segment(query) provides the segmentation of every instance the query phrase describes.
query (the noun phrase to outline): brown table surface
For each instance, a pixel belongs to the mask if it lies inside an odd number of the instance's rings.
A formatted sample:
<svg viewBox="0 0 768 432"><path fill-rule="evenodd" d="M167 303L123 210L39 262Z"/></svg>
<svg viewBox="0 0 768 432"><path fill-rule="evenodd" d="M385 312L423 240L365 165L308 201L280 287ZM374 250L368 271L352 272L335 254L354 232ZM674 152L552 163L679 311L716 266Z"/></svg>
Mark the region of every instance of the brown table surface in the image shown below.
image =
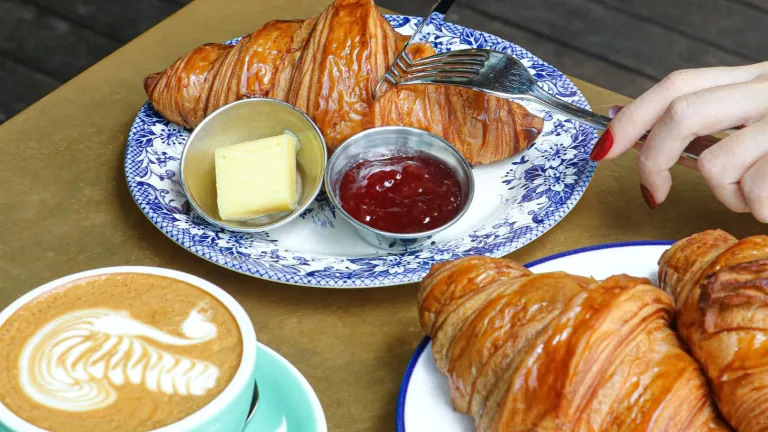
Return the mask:
<svg viewBox="0 0 768 432"><path fill-rule="evenodd" d="M115 265L150 265L176 269L198 275L226 289L246 308L256 327L259 339L285 356L303 372L319 395L331 431L392 431L399 383L414 348L423 336L416 322L415 285L363 290L316 289L285 285L252 278L221 268L189 253L160 233L143 215L129 195L124 178L123 161L127 133L138 109L147 100L141 86L143 76L162 69L189 49L208 41L221 41L253 31L269 19L307 17L320 11L329 0L197 0L0 127L0 148L2 155L0 209L0 309L43 282L82 270ZM570 214L552 230L509 257L525 262L561 251L600 243L646 239L676 239L701 230L718 227L741 236L767 231L749 216L732 214L715 200L695 171L675 168L675 184L668 201L652 212L643 204L639 191L633 152L616 160L600 164L590 187ZM605 113L612 104L627 102L627 98L578 80L574 80L596 111Z"/></svg>

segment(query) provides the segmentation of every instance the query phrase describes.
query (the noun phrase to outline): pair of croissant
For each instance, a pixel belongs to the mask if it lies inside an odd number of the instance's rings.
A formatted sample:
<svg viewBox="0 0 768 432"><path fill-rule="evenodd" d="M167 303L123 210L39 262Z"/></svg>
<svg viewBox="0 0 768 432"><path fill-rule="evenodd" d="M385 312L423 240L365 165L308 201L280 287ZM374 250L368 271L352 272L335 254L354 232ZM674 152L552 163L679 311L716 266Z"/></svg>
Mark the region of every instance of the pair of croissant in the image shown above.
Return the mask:
<svg viewBox="0 0 768 432"><path fill-rule="evenodd" d="M706 231L677 242L659 261L659 280L665 292L652 286L649 280L620 275L601 281L563 273L534 274L512 261L483 257L470 257L435 265L421 285L418 297L420 325L433 339L433 351L437 367L448 376L454 409L472 415L478 431L768 431L768 236L755 236L739 241L723 231ZM675 317L679 336L672 330Z"/></svg>
<svg viewBox="0 0 768 432"><path fill-rule="evenodd" d="M424 85L391 88L374 101L373 94L375 87L408 38L398 34L379 12L372 0L336 0L318 16L303 20L269 22L233 46L222 44L205 44L190 51L165 70L145 77L144 88L154 108L168 120L188 128L194 128L216 109L241 99L267 97L288 102L308 114L323 133L330 154L344 141L356 133L375 126L403 125L426 130L442 137L453 144L471 164L484 164L504 159L523 150L536 139L543 127L543 120L516 103L467 89L446 86ZM411 45L409 52L415 60L432 55L436 52L427 42Z"/></svg>

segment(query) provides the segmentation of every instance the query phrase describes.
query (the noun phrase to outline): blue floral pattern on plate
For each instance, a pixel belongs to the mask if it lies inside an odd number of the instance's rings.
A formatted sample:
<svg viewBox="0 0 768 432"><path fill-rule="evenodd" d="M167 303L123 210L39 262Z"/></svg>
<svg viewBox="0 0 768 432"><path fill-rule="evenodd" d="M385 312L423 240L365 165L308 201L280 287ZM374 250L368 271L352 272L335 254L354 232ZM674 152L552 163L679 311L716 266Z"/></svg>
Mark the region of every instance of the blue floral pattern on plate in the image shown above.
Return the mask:
<svg viewBox="0 0 768 432"><path fill-rule="evenodd" d="M489 220L481 220L453 238L443 238L401 253L354 249L357 253L333 250L334 244L354 235L323 192L301 216L286 227L299 224L310 242L290 242L285 229L259 234L233 233L216 228L190 209L179 180L178 172L181 152L190 132L166 120L147 103L140 110L130 130L126 151L125 170L129 190L141 210L161 231L188 250L216 264L253 276L286 283L327 287L370 287L394 285L419 281L435 263L470 255L503 256L534 240L562 219L578 201L592 177L596 165L587 157L598 134L594 129L549 112L534 104L524 103L531 111L545 118L545 128L535 145L516 157L494 164L495 168L478 167L476 171L485 169L501 192L494 203L502 209ZM428 38L438 52L474 47L494 49L512 54L527 66L542 88L563 99L585 108L590 108L577 88L560 72L520 47L492 35L444 22L427 25ZM387 15L386 19L402 34L412 34L421 18ZM307 243L325 244L326 250L300 250Z"/></svg>

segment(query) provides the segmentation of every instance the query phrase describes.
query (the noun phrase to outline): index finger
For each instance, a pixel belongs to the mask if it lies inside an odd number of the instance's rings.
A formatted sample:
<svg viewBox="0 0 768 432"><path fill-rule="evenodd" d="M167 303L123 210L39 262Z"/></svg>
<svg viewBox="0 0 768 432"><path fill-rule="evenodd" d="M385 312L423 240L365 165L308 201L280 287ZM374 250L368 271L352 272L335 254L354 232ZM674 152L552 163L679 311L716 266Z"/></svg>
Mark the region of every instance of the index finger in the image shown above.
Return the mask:
<svg viewBox="0 0 768 432"><path fill-rule="evenodd" d="M710 88L684 96L674 100L648 136L639 157L639 168L641 182L649 191L657 203L663 202L671 186L671 176L669 170L679 158L683 150L693 137L705 135L747 123L754 117L762 118L768 107L768 80L758 79L749 82ZM737 157L731 154L730 158Z"/></svg>
<svg viewBox="0 0 768 432"><path fill-rule="evenodd" d="M668 108L671 102L679 97L708 88L749 81L759 76L768 66L768 62L754 65L734 67L719 67L683 70L674 72L668 76L619 112L611 123L596 147L603 145L602 153L605 159L610 159L621 155L633 146L645 133L651 129Z"/></svg>

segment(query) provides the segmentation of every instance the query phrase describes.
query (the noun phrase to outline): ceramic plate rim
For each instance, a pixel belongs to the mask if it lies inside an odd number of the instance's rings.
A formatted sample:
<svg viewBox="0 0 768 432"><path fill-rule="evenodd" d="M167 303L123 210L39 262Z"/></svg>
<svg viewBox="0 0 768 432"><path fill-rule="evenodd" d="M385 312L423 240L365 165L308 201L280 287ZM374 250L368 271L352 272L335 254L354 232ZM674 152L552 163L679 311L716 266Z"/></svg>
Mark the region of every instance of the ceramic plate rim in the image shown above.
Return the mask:
<svg viewBox="0 0 768 432"><path fill-rule="evenodd" d="M666 240L640 240L638 241L630 241L601 244L583 247L565 251L544 257L530 262L524 265L527 268L533 267L562 258L598 250L652 246L670 246L674 244L674 241ZM406 432L405 421L405 402L411 377L418 361L431 340L430 336L424 336L415 349L413 354L409 361L399 389L396 410L396 432Z"/></svg>
<svg viewBox="0 0 768 432"><path fill-rule="evenodd" d="M124 161L125 178L131 197L148 220L167 237L187 251L211 263L248 276L270 281L292 285L334 289L353 289L387 287L417 282L424 276L417 271L401 278L395 277L391 274L371 275L351 275L317 276L313 275L293 276L279 271L275 271L241 268L215 254L206 254L201 251L195 251L195 244L186 246L182 237L176 238L169 229L161 227L163 221L154 219L139 201L138 191L141 186L129 174L129 153L132 149L131 141L135 134L132 126L129 132ZM560 222L576 205L586 191L594 175L595 163L588 161L579 175L580 179L575 185L572 193L564 203L558 205L560 214L549 216L537 226L533 233L529 233L517 239L510 237L507 241L488 246L489 250L483 255L500 257L523 247L544 234ZM498 36L452 23L446 23L484 37L490 36L521 51L534 60L550 68L562 76L563 82L573 87L577 104L589 107L589 103L576 85L562 72L524 48ZM403 257L402 253L392 254L340 257L344 259L368 258L373 259L385 259L392 256ZM395 27L393 20L401 19L410 22L418 18L406 15L384 14L385 18ZM145 102L134 120L135 125L144 109L151 102ZM593 138L598 135L591 129ZM313 256L323 256L323 254L309 254Z"/></svg>

